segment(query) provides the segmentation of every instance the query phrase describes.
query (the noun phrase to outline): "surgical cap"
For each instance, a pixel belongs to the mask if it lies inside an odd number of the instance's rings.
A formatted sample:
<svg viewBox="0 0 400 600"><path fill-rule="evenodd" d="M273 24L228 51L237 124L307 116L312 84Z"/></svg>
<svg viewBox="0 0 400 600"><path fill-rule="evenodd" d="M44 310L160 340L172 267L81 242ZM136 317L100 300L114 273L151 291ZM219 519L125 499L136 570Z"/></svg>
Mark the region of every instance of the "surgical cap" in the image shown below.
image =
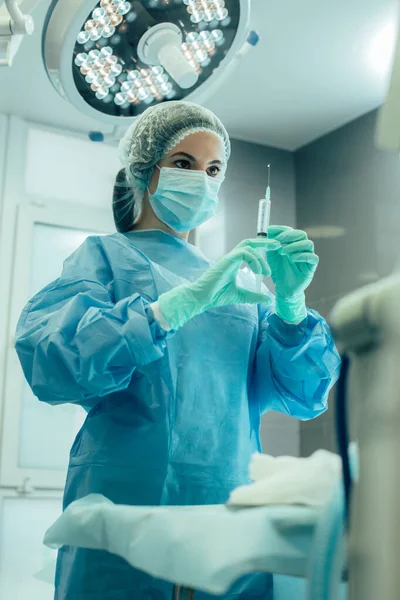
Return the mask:
<svg viewBox="0 0 400 600"><path fill-rule="evenodd" d="M122 232L130 230L141 207L144 194L147 188L155 166L167 153L188 135L203 131L213 133L222 140L226 162L230 155L230 143L228 133L219 119L210 111L198 105L182 101L170 101L149 108L138 117L129 128L119 144L119 155L122 167L117 176L114 189L113 204L114 220L118 231Z"/></svg>

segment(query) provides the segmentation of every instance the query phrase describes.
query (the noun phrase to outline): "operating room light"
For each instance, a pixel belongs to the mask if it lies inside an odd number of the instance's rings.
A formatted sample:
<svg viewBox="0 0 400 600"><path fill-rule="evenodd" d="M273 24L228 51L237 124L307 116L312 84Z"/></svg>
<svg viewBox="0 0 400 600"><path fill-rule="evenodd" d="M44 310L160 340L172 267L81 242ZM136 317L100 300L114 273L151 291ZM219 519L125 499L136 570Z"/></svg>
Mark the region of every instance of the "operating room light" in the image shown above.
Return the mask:
<svg viewBox="0 0 400 600"><path fill-rule="evenodd" d="M46 19L43 34L43 58L49 78L58 91L81 111L99 120L117 125L124 119L138 116L147 106L172 99L201 101L215 86L220 84L227 67L243 48L249 33L249 0L99 0L52 0Z"/></svg>

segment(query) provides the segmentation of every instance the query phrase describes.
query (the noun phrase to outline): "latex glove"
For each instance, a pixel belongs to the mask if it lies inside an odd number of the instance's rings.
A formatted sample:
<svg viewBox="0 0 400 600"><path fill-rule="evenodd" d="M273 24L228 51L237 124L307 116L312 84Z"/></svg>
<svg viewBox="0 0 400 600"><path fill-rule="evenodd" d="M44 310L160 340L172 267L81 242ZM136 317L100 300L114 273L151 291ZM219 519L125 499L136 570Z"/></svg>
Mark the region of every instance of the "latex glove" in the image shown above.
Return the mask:
<svg viewBox="0 0 400 600"><path fill-rule="evenodd" d="M198 280L193 283L181 285L161 295L157 301L162 314L173 330L177 329L185 324L190 319L211 308L239 304L247 304L269 303L271 298L266 294L249 291L238 286L236 282L236 276L243 262L247 263L250 269L256 274L261 274L267 277L272 275L266 259L266 252L260 252L260 249L265 250L279 247L279 242L265 238L259 238L252 240L246 240L242 242L233 250L210 267Z"/></svg>
<svg viewBox="0 0 400 600"><path fill-rule="evenodd" d="M277 249L269 249L267 256L272 278L275 284L276 314L286 322L295 324L301 322L307 315L304 292L311 283L319 261L318 257L314 252L314 243L308 239L307 234L303 231L284 226L271 226L268 230L269 239L273 239L280 242L281 246Z"/></svg>

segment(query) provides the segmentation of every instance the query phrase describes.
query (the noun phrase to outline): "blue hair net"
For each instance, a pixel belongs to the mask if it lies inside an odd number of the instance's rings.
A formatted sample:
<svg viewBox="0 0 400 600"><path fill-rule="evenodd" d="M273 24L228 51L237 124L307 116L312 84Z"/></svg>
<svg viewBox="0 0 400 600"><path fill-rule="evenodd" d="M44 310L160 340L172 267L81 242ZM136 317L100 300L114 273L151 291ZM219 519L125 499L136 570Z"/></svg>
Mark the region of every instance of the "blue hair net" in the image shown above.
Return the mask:
<svg viewBox="0 0 400 600"><path fill-rule="evenodd" d="M154 167L168 152L188 135L202 131L210 132L220 137L223 144L226 162L230 155L230 143L228 133L219 119L210 111L198 105L182 101L172 101L163 103L149 108L138 117L129 128L119 144L119 155L122 167L117 176L114 189L113 204L114 220L118 231L125 232L132 228L134 221L140 210L144 194L152 175Z"/></svg>

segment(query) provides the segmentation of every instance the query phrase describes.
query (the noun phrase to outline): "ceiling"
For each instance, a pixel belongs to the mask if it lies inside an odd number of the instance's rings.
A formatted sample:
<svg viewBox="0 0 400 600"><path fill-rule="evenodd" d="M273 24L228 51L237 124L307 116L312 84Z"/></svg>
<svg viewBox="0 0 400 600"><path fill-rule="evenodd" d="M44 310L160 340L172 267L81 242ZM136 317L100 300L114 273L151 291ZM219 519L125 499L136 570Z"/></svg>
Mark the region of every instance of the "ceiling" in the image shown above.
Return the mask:
<svg viewBox="0 0 400 600"><path fill-rule="evenodd" d="M277 2L270 0L252 0L251 26L261 34L260 44L239 60L223 85L206 104L222 118L232 137L293 150L377 107L382 103L386 93L397 26L398 0L338 0L332 1L310 0ZM109 129L81 114L56 93L46 76L41 61L41 25L51 0L43 0L33 13L37 32L31 37L24 40L11 68L0 68L0 112L14 114L32 121L77 131L101 129L106 133Z"/></svg>

